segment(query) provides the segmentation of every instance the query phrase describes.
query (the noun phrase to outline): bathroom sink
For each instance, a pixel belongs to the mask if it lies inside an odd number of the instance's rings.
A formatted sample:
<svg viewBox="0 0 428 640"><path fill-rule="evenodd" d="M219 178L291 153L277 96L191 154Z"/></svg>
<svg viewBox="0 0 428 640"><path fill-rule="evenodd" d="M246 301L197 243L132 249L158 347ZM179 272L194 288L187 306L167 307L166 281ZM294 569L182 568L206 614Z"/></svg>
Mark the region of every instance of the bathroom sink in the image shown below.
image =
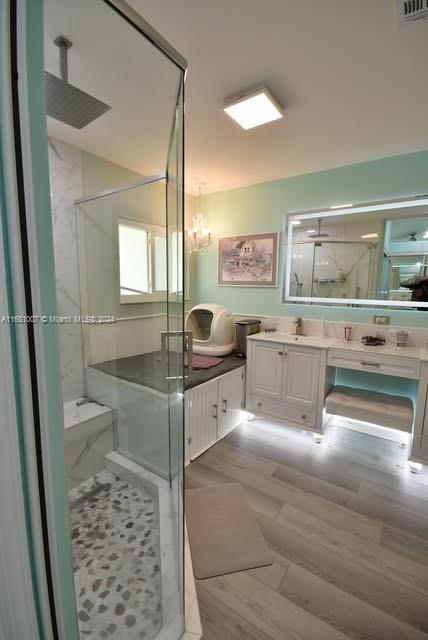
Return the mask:
<svg viewBox="0 0 428 640"><path fill-rule="evenodd" d="M253 334L259 338L268 341L270 340L276 342L282 342L285 344L299 344L311 346L322 346L323 343L325 343L326 339L320 336L314 335L301 335L297 336L291 333L281 332L263 333Z"/></svg>
<svg viewBox="0 0 428 640"><path fill-rule="evenodd" d="M284 334L284 340L288 343L295 343L293 342L304 344L311 344L318 343L320 339L320 336L302 335L296 335L289 333L291 334Z"/></svg>

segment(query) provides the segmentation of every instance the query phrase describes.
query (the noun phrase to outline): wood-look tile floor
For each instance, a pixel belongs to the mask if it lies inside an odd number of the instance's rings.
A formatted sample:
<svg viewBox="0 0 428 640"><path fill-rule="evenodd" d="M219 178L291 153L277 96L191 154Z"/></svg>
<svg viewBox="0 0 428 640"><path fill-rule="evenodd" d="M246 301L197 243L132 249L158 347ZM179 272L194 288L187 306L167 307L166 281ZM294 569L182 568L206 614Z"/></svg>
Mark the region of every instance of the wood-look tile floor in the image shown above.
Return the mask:
<svg viewBox="0 0 428 640"><path fill-rule="evenodd" d="M238 480L244 487L249 504L255 512L265 537L275 556L273 566L197 581L196 585L205 640L417 640L428 639L428 470L413 476L406 465L406 452L395 443L341 428L330 428L321 444L315 443L309 434L272 422L258 419L241 425L186 468L186 489Z"/></svg>

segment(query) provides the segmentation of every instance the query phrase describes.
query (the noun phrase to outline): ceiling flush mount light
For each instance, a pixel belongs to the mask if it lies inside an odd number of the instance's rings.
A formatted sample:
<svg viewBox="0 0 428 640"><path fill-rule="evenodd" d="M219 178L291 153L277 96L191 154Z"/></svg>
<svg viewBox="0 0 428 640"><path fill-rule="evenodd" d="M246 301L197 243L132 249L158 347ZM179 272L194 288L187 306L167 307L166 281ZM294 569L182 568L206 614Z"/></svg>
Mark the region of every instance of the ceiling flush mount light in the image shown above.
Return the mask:
<svg viewBox="0 0 428 640"><path fill-rule="evenodd" d="M212 233L206 224L201 209L201 187L199 187L199 200L198 204L199 212L192 218L192 227L188 233L188 248L190 253L195 252L206 252L211 245L213 241Z"/></svg>
<svg viewBox="0 0 428 640"><path fill-rule="evenodd" d="M342 204L330 206L331 211L332 210L345 208L349 208L354 206L354 203L344 203L346 204Z"/></svg>
<svg viewBox="0 0 428 640"><path fill-rule="evenodd" d="M361 236L362 239L370 239L377 238L379 237L378 233L369 233Z"/></svg>
<svg viewBox="0 0 428 640"><path fill-rule="evenodd" d="M274 98L266 88L263 87L250 93L238 97L227 102L224 107L224 111L243 128L246 130L251 129L276 120L283 118L283 110Z"/></svg>
<svg viewBox="0 0 428 640"><path fill-rule="evenodd" d="M301 221L299 220L295 220L291 222L292 226L296 226L301 225Z"/></svg>

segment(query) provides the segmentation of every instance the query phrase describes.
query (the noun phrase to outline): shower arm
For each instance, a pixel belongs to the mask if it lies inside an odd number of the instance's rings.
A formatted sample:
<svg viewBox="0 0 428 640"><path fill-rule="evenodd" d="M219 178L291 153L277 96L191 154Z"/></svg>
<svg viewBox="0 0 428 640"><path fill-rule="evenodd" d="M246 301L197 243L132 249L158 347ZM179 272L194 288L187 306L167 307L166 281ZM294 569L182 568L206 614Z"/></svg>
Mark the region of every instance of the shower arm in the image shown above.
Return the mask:
<svg viewBox="0 0 428 640"><path fill-rule="evenodd" d="M63 36L61 35L54 40L54 44L59 47L59 57L60 75L61 79L68 83L68 49L70 49L72 45L72 42Z"/></svg>

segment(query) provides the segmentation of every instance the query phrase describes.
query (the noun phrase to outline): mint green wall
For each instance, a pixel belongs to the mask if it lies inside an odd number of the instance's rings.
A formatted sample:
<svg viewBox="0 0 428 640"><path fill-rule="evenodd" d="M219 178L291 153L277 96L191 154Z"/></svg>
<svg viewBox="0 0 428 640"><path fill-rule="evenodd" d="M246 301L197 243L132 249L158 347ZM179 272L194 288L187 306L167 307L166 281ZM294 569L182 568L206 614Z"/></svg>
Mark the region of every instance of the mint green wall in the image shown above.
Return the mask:
<svg viewBox="0 0 428 640"><path fill-rule="evenodd" d="M368 389L394 395L406 396L412 399L414 406L416 406L419 384L418 380L413 380L387 375L382 375L378 373L337 368L335 384L358 388Z"/></svg>
<svg viewBox="0 0 428 640"><path fill-rule="evenodd" d="M225 287L217 286L217 241L207 254L198 255L195 277L195 303L207 302L223 304L234 313L282 316L287 315L301 315L308 318L316 318L325 314L326 319L338 320L348 318L358 322L371 321L374 310L339 307L324 307L320 305L291 305L281 303L283 278L285 219L288 211L304 210L326 207L337 203L370 201L428 193L428 151L424 151L280 180L207 195L203 198L202 209L216 237L238 234L281 231L280 252L280 267L278 287L273 289ZM428 326L428 314L415 311L388 311L393 322L417 326Z"/></svg>

